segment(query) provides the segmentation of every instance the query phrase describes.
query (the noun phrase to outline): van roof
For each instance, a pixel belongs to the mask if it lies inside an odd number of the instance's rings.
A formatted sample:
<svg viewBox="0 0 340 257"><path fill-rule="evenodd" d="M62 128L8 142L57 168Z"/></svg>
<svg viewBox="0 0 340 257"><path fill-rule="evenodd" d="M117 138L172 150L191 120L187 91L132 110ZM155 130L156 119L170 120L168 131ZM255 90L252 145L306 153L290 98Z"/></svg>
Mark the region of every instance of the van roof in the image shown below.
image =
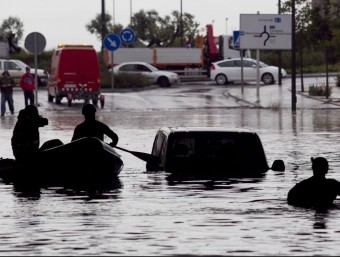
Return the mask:
<svg viewBox="0 0 340 257"><path fill-rule="evenodd" d="M185 132L232 132L245 133L249 133L256 134L255 131L250 128L234 128L214 127L163 127L158 130L168 133Z"/></svg>
<svg viewBox="0 0 340 257"><path fill-rule="evenodd" d="M70 49L94 49L93 46L94 45L89 45L83 44L85 45L77 44L58 44L57 48Z"/></svg>

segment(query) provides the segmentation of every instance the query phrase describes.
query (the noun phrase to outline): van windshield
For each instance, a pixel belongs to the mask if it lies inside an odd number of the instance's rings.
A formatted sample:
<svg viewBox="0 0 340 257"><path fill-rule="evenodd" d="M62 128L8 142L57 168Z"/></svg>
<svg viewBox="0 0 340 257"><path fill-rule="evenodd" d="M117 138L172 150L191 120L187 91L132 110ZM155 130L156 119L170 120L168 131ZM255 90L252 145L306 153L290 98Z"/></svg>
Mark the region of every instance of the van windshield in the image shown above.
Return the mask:
<svg viewBox="0 0 340 257"><path fill-rule="evenodd" d="M225 167L237 169L254 170L252 169L261 170L269 169L268 167L264 151L260 140L256 134L240 133L230 132L232 133L215 132L211 133L205 132L192 132L188 133L177 133L171 146L171 155L174 157L186 157L193 160L200 165L219 165Z"/></svg>

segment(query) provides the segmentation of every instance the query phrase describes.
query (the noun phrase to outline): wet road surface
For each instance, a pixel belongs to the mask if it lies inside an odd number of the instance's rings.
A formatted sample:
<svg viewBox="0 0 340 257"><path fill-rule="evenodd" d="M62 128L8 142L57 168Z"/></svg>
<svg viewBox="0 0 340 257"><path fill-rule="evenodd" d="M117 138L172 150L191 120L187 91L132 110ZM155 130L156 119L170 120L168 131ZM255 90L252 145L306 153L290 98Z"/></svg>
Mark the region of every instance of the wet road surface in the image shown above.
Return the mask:
<svg viewBox="0 0 340 257"><path fill-rule="evenodd" d="M97 118L106 123L120 136L118 145L128 149L150 153L155 134L158 128L164 126L218 126L232 128L246 127L254 129L261 138L269 165L276 159L283 159L286 165L286 172L268 171L264 177L256 179L232 179L209 189L199 182L168 185L165 173L145 173L145 163L128 153L120 152L125 165L116 188L91 197L86 192L76 194L56 188L42 189L40 197L19 197L13 190L12 185L0 184L1 205L0 210L0 254L6 255L192 255L337 255L340 251L339 229L340 225L340 200L335 200L335 208L323 213L289 206L285 203L288 190L296 183L312 175L310 157L323 156L328 159L330 166L329 177L340 180L339 146L340 142L340 117L337 105L297 95L298 110L294 114L291 109L289 82L281 87L274 85L260 87L260 102L256 96L256 84L245 88L246 95L239 99L240 87L236 85L220 86L205 82L198 85L181 85L169 88L153 88L148 90L124 92L118 90L104 93L106 98L105 108L97 110ZM84 120L81 114L82 102L76 102L68 108L65 98L61 105L47 102L47 92L41 89L38 96L40 113L49 119L49 125L40 129L41 142L58 137L65 143L70 141L76 124ZM11 158L10 139L19 109L23 107L23 94L18 90L15 94L16 115L6 115L0 122L0 132L1 156Z"/></svg>

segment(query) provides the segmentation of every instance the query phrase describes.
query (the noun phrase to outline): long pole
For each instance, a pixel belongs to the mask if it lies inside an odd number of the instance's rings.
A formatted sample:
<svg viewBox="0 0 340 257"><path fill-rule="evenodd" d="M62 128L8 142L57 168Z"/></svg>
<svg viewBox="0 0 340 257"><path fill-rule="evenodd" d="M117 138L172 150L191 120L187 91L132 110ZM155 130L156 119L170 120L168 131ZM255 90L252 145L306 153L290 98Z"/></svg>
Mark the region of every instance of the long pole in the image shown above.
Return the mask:
<svg viewBox="0 0 340 257"><path fill-rule="evenodd" d="M130 26L132 23L132 0L130 0Z"/></svg>
<svg viewBox="0 0 340 257"><path fill-rule="evenodd" d="M115 25L115 0L113 0L113 17L112 15L113 19L113 25Z"/></svg>
<svg viewBox="0 0 340 257"><path fill-rule="evenodd" d="M103 43L105 36L105 0L102 0L101 3L102 3L101 18L101 38L102 43L101 52L104 53L104 43Z"/></svg>
<svg viewBox="0 0 340 257"><path fill-rule="evenodd" d="M291 92L292 94L292 111L296 111L296 53L295 48L296 50L295 41L295 0L292 0L292 61L291 65L292 69L292 74L291 78L292 88Z"/></svg>
<svg viewBox="0 0 340 257"><path fill-rule="evenodd" d="M181 46L182 48L184 44L183 40L184 42L183 35L183 18L182 14L183 16L182 0L180 0L180 23L181 39Z"/></svg>
<svg viewBox="0 0 340 257"><path fill-rule="evenodd" d="M278 83L280 87L282 84L282 54L281 50L279 50L278 55L278 61L279 63L278 68L279 66ZM278 14L281 14L281 0L278 0Z"/></svg>
<svg viewBox="0 0 340 257"><path fill-rule="evenodd" d="M36 34L38 33L34 33L34 57L35 71L35 75L34 73L35 79L34 78L35 88L35 105L38 106L39 106L38 99L38 82L37 69L38 65L37 56L38 53L37 48L37 39Z"/></svg>

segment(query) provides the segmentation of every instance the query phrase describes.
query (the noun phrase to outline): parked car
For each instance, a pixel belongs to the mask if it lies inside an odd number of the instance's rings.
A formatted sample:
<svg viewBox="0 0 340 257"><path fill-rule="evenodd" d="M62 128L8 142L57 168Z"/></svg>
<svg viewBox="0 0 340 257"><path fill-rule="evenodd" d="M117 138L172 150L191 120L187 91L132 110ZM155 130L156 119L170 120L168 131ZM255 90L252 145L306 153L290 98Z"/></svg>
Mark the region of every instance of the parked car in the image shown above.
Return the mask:
<svg viewBox="0 0 340 257"><path fill-rule="evenodd" d="M152 84L157 84L162 87L168 87L172 85L173 84L177 84L181 81L177 73L172 72L160 70L157 68L145 62L124 62L113 67L114 74L123 73L141 74L145 76L149 79Z"/></svg>
<svg viewBox="0 0 340 257"><path fill-rule="evenodd" d="M210 79L214 80L219 85L223 85L236 81L241 81L241 69L242 63L241 58L233 58L231 59L223 60L211 63ZM279 68L275 66L270 66L262 62L259 62L259 78L265 85L274 84L278 80ZM257 60L250 58L243 58L243 81L257 81ZM287 72L283 69L281 69L282 77L283 78L287 77Z"/></svg>
<svg viewBox="0 0 340 257"><path fill-rule="evenodd" d="M1 75L4 70L8 70L11 76L14 80L17 86L20 86L20 79L22 75L26 73L26 67L29 67L29 66L20 60L14 59L0 59L0 73ZM42 69L37 69L37 75L38 79L37 81L38 83L38 87L47 87L48 77L49 76L48 72ZM35 75L35 69L30 67L31 74Z"/></svg>
<svg viewBox="0 0 340 257"><path fill-rule="evenodd" d="M277 171L285 171L285 166L283 160L275 160L270 168L268 165L265 153L260 139L256 132L250 129L229 129L214 127L163 127L158 130L155 137L151 154L160 158L160 162L157 166L147 163L146 167L148 171L165 171L169 173L174 177L184 181L186 177L190 178L209 179L215 180L233 177L257 177L262 176L270 169Z"/></svg>

